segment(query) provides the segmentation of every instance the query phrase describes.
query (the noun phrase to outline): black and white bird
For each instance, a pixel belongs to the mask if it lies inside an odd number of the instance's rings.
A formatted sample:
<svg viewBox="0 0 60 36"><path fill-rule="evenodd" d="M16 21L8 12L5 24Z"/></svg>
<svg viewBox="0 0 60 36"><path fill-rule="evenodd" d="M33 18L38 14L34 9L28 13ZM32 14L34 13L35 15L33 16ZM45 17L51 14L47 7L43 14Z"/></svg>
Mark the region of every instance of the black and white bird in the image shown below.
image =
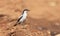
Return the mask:
<svg viewBox="0 0 60 36"><path fill-rule="evenodd" d="M27 9L24 9L21 15L18 19L15 25L14 26L16 26L18 24L22 23L26 20L28 11L31 11Z"/></svg>

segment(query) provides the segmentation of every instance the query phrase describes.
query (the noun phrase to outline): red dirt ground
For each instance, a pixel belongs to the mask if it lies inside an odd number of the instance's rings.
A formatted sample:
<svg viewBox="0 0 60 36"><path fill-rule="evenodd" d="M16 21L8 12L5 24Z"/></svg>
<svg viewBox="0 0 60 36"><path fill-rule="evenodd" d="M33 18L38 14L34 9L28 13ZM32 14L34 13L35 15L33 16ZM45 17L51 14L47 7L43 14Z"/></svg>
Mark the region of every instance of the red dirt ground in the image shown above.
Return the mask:
<svg viewBox="0 0 60 36"><path fill-rule="evenodd" d="M56 32L55 34L58 33L60 33L60 15L59 17L60 13L60 0L0 0L0 36L52 36L51 33ZM30 12L28 12L28 16L25 23L22 24L24 25L19 24L21 25L13 26L17 20L18 18L21 14L24 8L25 9L26 8L30 10Z"/></svg>

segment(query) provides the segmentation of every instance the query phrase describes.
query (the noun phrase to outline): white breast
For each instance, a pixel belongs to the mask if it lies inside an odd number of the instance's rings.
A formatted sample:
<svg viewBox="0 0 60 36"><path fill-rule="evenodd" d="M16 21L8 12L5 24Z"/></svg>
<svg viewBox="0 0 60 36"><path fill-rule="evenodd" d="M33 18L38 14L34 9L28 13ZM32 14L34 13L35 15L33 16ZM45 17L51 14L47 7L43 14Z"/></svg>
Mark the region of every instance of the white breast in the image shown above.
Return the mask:
<svg viewBox="0 0 60 36"><path fill-rule="evenodd" d="M20 22L22 22L26 19L27 15L27 13L25 11L22 16L23 16L20 20Z"/></svg>

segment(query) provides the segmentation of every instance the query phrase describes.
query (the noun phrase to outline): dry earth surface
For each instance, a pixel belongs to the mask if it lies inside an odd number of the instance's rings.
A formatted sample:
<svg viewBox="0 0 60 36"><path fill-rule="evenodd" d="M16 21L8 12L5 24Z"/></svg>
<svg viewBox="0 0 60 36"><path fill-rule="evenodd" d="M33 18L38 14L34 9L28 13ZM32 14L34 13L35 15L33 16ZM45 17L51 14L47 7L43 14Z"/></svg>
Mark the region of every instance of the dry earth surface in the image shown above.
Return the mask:
<svg viewBox="0 0 60 36"><path fill-rule="evenodd" d="M55 36L57 34L60 34L60 0L0 0L0 36ZM13 26L16 22L18 18L21 14L23 10L24 9L26 8L30 10L28 13L28 16L26 20L23 24L24 25L19 24L21 25L18 24L17 26ZM59 35L59 36L60 36L60 35Z"/></svg>

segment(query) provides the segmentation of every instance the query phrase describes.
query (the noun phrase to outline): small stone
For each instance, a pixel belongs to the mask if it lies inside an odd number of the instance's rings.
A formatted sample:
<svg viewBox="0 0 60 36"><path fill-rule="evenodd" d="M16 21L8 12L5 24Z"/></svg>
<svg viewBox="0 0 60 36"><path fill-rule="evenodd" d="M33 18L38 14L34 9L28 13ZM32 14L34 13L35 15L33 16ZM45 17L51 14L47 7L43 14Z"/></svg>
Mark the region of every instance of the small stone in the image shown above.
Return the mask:
<svg viewBox="0 0 60 36"><path fill-rule="evenodd" d="M54 35L56 36L60 36L60 34L56 34L58 35Z"/></svg>
<svg viewBox="0 0 60 36"><path fill-rule="evenodd" d="M59 23L55 23L55 25L59 26L60 24Z"/></svg>
<svg viewBox="0 0 60 36"><path fill-rule="evenodd" d="M49 5L52 6L56 6L56 2L49 2Z"/></svg>
<svg viewBox="0 0 60 36"><path fill-rule="evenodd" d="M50 34L52 32L49 30L47 30L47 33Z"/></svg>

